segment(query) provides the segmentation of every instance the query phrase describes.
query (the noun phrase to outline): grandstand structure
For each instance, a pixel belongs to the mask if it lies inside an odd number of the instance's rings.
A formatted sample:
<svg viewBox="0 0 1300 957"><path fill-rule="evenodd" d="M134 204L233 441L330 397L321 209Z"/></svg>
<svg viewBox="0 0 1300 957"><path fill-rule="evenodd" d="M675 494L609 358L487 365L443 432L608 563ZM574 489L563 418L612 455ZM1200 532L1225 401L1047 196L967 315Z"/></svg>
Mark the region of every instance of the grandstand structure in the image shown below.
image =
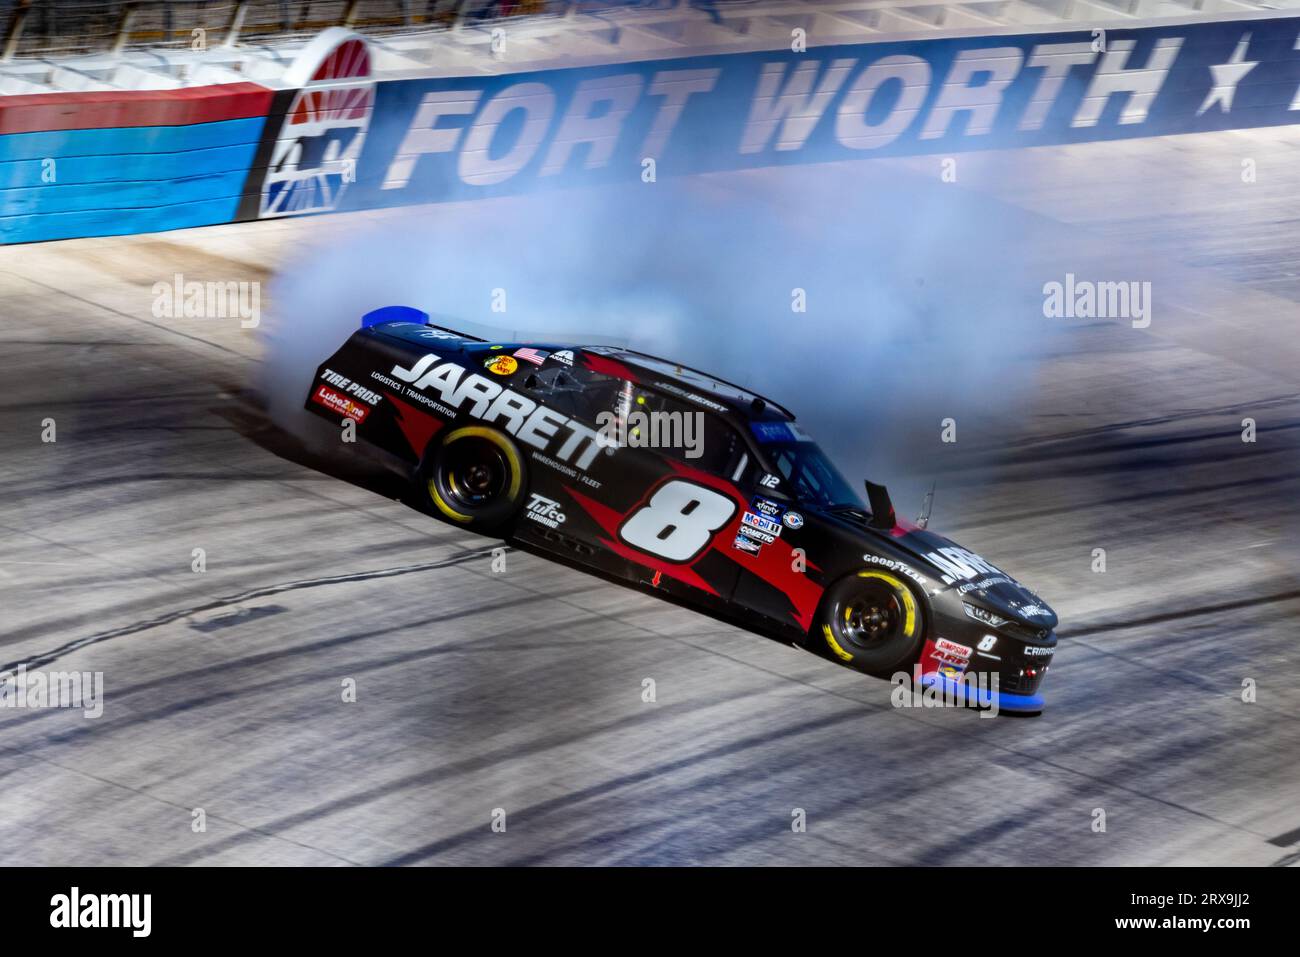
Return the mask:
<svg viewBox="0 0 1300 957"><path fill-rule="evenodd" d="M608 62L787 47L796 28L804 30L809 44L869 42L874 39L1001 33L1288 15L1300 10L1300 0L915 0L509 0L0 0L0 94L129 89L162 89L245 80L275 85L300 47L324 29L343 26L370 38L376 76L496 73L569 62Z"/></svg>

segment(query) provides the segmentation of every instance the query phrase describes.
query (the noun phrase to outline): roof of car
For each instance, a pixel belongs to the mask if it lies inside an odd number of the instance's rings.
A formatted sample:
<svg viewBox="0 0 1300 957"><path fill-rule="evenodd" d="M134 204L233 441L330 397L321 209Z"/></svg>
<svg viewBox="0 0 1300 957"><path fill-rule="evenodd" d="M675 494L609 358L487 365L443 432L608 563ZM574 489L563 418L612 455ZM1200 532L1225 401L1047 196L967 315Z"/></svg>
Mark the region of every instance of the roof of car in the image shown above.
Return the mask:
<svg viewBox="0 0 1300 957"><path fill-rule="evenodd" d="M381 311L370 325L381 325L385 332L407 338L418 334L417 329L430 328L449 333L462 340L461 348L469 352L530 348L549 353L568 350L597 357L611 363L605 371L618 376L624 368L634 376L639 385L665 392L720 412L729 412L750 421L794 420L794 414L775 401L722 378L671 360L617 345L583 345L533 341L493 341L428 321L412 321L403 314L397 319L388 319L389 310L405 307L392 307Z"/></svg>
<svg viewBox="0 0 1300 957"><path fill-rule="evenodd" d="M678 389L684 390L687 398L695 397L710 400L750 420L773 419L794 420L794 414L775 401L715 375L663 358L627 348L600 346L581 347L583 351L616 359L636 371L645 374L644 385L661 388L671 393Z"/></svg>

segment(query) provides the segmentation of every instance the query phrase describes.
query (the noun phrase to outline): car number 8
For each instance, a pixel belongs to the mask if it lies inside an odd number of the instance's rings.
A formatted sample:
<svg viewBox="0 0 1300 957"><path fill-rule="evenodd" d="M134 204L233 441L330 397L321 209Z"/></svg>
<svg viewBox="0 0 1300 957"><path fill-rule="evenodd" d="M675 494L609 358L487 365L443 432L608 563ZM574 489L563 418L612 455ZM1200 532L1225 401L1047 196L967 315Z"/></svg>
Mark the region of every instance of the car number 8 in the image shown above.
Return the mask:
<svg viewBox="0 0 1300 957"><path fill-rule="evenodd" d="M733 499L706 487L685 480L672 480L659 487L645 504L628 518L620 529L619 536L623 541L639 550L676 562L690 561L706 547L715 533L729 522L738 508Z"/></svg>

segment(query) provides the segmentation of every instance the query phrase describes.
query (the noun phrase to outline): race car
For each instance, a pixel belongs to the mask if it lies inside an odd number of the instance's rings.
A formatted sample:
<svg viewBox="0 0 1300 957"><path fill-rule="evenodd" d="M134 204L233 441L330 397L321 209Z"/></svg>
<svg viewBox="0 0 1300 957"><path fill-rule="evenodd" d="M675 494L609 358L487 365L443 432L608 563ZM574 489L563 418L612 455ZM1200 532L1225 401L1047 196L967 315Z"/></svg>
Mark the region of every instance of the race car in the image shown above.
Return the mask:
<svg viewBox="0 0 1300 957"><path fill-rule="evenodd" d="M391 305L365 314L358 329L316 372L304 408L353 432L409 478L413 504L458 526L499 537L668 598L872 676L909 675L928 687L960 694L974 686L971 677L996 675L997 709L1037 714L1044 705L1039 690L1055 651L1057 616L1037 595L973 552L923 527L898 518L883 485L865 482L865 502L785 407L719 378L648 354L611 346L487 341L433 322L427 312Z"/></svg>

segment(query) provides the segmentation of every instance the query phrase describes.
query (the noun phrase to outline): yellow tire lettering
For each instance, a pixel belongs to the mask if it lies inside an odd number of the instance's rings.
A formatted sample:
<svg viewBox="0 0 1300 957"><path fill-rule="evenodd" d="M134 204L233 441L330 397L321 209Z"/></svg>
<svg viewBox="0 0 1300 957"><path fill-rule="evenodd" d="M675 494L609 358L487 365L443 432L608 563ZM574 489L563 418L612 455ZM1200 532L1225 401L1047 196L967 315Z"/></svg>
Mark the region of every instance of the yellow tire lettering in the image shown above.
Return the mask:
<svg viewBox="0 0 1300 957"><path fill-rule="evenodd" d="M853 656L842 648L835 639L830 626L823 624L823 630L824 636L828 645L835 654L843 660L847 662L853 660Z"/></svg>
<svg viewBox="0 0 1300 957"><path fill-rule="evenodd" d="M448 505L438 492L435 481L431 479L427 482L427 487L431 498L435 505L443 514L452 519L459 522L469 522L473 517L457 512Z"/></svg>

